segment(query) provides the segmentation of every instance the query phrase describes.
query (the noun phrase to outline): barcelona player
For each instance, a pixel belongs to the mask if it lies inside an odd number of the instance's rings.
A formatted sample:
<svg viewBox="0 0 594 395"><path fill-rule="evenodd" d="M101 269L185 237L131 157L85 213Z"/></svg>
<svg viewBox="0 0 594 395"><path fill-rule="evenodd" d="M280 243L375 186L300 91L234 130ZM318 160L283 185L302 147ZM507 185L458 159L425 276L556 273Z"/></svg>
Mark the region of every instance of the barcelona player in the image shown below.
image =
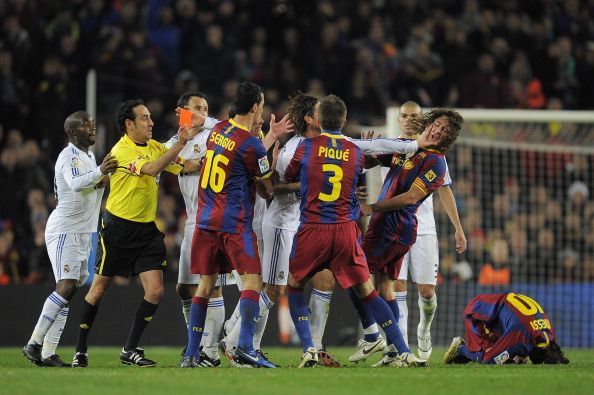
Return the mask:
<svg viewBox="0 0 594 395"><path fill-rule="evenodd" d="M455 337L443 358L445 364L475 362L487 364L526 363L528 358L535 364L565 364L570 363L556 342L554 330L548 317L538 302L525 295L513 293L499 293L495 294L479 294L469 302L464 311L466 341L460 337Z"/></svg>
<svg viewBox="0 0 594 395"><path fill-rule="evenodd" d="M253 184L261 196L269 199L272 195L271 171L265 148L261 140L250 133L252 126L261 116L264 104L264 98L261 88L256 84L245 82L238 86L232 105L235 115L232 119L218 123L212 130L206 146L205 161L201 169L196 224L192 245L191 266L192 273L201 274L201 279L192 302L188 330L189 340L185 354L180 364L183 368L198 367L200 362L199 345L203 334L209 296L214 286L219 273L227 273L234 269L240 274L243 285L240 301L241 327L239 342L235 355L244 364L256 367L274 368L275 366L257 354L253 347L253 340L259 309L259 294L262 286L261 271L256 238L252 226L254 205Z"/></svg>
<svg viewBox="0 0 594 395"><path fill-rule="evenodd" d="M370 268L374 272L382 297L386 300L395 316L399 317L399 309L393 294L393 283L398 277L404 257L416 240L417 228L416 212L419 206L437 189L443 185L446 172L445 153L458 136L463 119L457 112L447 109L435 109L412 121L413 128L434 143L435 149L421 149L411 156L394 156L389 170L376 203L371 205L363 204L362 208L365 214L372 215L368 229L362 243ZM384 356L376 366L391 365L397 358L399 349L397 345L391 344L384 351ZM351 296L365 327L373 324L373 318L352 294Z"/></svg>
<svg viewBox="0 0 594 395"><path fill-rule="evenodd" d="M357 182L364 166L364 157L362 151L342 135L341 130L346 122L346 105L339 97L331 95L322 99L318 105L319 120L322 131L320 135L301 142L285 172L286 182L300 182L301 204L300 226L294 239L289 265L290 276L288 290L291 315L302 344L303 352L299 367L312 367L318 363L318 355L312 340L308 311L303 292L305 281L323 269L330 268L341 288L352 288L365 306L369 309L385 331L388 338L398 345L399 356L393 366L426 366L427 362L413 355L405 344L392 311L374 289L370 280L369 269L359 241L361 234L356 221L360 215L360 208L356 193Z"/></svg>

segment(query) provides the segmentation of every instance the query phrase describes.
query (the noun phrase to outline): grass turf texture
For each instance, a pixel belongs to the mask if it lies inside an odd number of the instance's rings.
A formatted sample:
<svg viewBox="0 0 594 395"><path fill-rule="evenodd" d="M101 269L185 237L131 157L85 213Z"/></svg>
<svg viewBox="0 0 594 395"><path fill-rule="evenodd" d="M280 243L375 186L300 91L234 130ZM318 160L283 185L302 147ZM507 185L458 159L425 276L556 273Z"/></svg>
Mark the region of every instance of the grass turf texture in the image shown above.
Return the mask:
<svg viewBox="0 0 594 395"><path fill-rule="evenodd" d="M354 348L331 348L328 352L346 366L340 369L321 368L309 369L296 369L300 356L299 349L271 348L267 350L272 361L286 368L280 369L230 369L225 359L220 367L213 369L181 369L176 367L181 349L158 347L147 347L147 357L158 361L158 367L145 369L119 364L119 348L91 347L89 357L90 367L85 369L57 368L39 368L24 358L19 348L0 348L0 394L85 394L213 394L283 394L287 395L302 394L344 395L349 394L457 394L594 394L594 350L573 349L566 352L572 364L555 366L535 366L530 364L521 366L444 365L441 361L445 348L434 348L430 368L371 368L371 364L379 360L380 354L373 355L368 361L357 364L349 363L347 358ZM59 351L65 362L71 360L74 350L70 347L62 347Z"/></svg>

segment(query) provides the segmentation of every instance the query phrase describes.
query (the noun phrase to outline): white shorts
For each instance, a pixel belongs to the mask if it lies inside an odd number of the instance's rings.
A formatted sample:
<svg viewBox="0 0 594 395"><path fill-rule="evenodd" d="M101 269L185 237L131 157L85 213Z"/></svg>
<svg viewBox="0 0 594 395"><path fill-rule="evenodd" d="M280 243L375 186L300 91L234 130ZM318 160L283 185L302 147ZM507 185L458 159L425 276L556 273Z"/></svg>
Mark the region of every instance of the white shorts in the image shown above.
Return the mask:
<svg viewBox="0 0 594 395"><path fill-rule="evenodd" d="M437 236L429 234L427 235L418 235L415 243L404 257L401 269L398 278L400 280L408 280L408 272L412 281L418 284L423 284L436 285L437 281L437 276L439 265L439 253Z"/></svg>
<svg viewBox="0 0 594 395"><path fill-rule="evenodd" d="M91 249L91 233L76 233L70 234L45 235L45 240L48 253L52 266L56 282L66 279L71 279L76 281L78 286L82 286L89 277L88 264L88 260Z"/></svg>
<svg viewBox="0 0 594 395"><path fill-rule="evenodd" d="M200 275L191 273L191 268L190 264L191 260L191 246L195 227L194 223L190 225L185 225L184 234L180 250L180 255L178 271L178 284L185 284L196 285L199 283ZM216 287L221 286L235 284L235 276L230 273L225 275L219 275L215 284Z"/></svg>
<svg viewBox="0 0 594 395"><path fill-rule="evenodd" d="M296 231L280 229L264 223L263 226L263 234L265 242L262 263L262 278L264 283L276 285L287 285L289 269L289 262L293 241Z"/></svg>

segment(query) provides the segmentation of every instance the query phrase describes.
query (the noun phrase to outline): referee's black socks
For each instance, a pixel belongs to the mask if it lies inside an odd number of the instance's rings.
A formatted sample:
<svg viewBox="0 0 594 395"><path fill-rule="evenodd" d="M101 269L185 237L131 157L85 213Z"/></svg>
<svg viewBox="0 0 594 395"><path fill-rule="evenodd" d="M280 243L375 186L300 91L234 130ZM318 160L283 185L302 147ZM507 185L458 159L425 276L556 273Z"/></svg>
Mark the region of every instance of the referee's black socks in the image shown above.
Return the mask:
<svg viewBox="0 0 594 395"><path fill-rule="evenodd" d="M78 340L76 348L76 352L87 353L87 347L88 345L87 340L89 333L97 314L99 305L93 305L89 304L86 300L84 300L82 310L82 318L79 327L79 331Z"/></svg>
<svg viewBox="0 0 594 395"><path fill-rule="evenodd" d="M156 310L159 304L153 304L143 299L138 308L136 312L134 322L130 333L124 347L124 351L131 351L135 349L138 345L140 338L149 322L151 321Z"/></svg>

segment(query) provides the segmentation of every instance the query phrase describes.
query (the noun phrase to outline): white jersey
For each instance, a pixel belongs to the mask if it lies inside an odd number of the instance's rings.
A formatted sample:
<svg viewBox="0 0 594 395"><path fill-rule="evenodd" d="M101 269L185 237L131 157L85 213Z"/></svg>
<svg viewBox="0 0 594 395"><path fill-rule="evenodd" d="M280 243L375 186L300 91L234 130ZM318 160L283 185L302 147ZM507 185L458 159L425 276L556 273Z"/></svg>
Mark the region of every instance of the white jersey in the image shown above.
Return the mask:
<svg viewBox="0 0 594 395"><path fill-rule="evenodd" d="M57 205L49 217L46 226L45 235L51 235L81 233L91 233L97 231L99 214L104 188L94 188L103 176L97 163L93 152L83 152L70 142L60 153L55 165L54 189L56 196Z"/></svg>
<svg viewBox="0 0 594 395"><path fill-rule="evenodd" d="M276 228L294 231L298 229L300 221L300 199L295 192L287 194L281 194L275 195L263 218L265 222ZM280 151L277 161L276 169L279 174L281 182L286 182L285 177L285 172L295 153L298 146L305 137L301 136L293 136Z"/></svg>
<svg viewBox="0 0 594 395"><path fill-rule="evenodd" d="M198 198L199 170L193 173L179 174L178 177L179 184L186 208L187 215L186 226L194 226L196 221ZM201 159L205 154L207 141L210 134L210 130L219 120L207 117L201 131L188 142L181 151L179 156L185 159L194 160ZM164 144L168 149L179 140L177 134L172 137Z"/></svg>

